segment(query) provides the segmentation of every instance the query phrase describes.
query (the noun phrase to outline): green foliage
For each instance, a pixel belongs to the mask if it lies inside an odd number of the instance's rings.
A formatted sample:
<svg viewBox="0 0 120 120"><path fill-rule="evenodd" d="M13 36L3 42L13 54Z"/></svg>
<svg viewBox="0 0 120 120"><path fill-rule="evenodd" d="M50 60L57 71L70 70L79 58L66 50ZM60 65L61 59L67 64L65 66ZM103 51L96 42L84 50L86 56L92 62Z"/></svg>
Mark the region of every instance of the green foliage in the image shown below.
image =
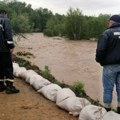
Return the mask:
<svg viewBox="0 0 120 120"><path fill-rule="evenodd" d="M75 92L77 96L82 97L84 94L84 85L82 81L77 81L72 87L73 91Z"/></svg>
<svg viewBox="0 0 120 120"><path fill-rule="evenodd" d="M83 18L83 22L81 30L82 29L81 35L83 39L98 38L99 36L107 27L106 21L108 20L109 16L110 15L101 15L103 14L99 15L98 17L91 16L93 17L89 16L91 17L85 16Z"/></svg>
<svg viewBox="0 0 120 120"><path fill-rule="evenodd" d="M106 22L110 16L108 15L104 15L100 14L98 17L90 16L86 16L82 15L82 13L79 9L75 9L71 8L68 11L67 16L61 16L57 14L52 17L52 18L48 20L46 27L45 31L44 29L44 34L48 36L65 36L69 38L70 39L74 40L87 39L94 38L98 38L101 33L107 28L107 26Z"/></svg>
<svg viewBox="0 0 120 120"><path fill-rule="evenodd" d="M21 2L16 0L2 0L4 1L0 1L0 9L6 9L8 12L8 16L13 26L14 31L18 34L18 33L39 32L44 32L44 35L51 36L64 36L69 38L70 39L74 40L87 39L94 38L98 38L101 33L107 28L107 24L106 23L110 15L105 15L101 14L97 17L93 16L87 16L83 15L81 11L78 9L70 8L68 11L66 16L64 15L57 14L53 15L53 13L49 10L46 8L41 8L41 7L37 9L32 9L30 4L27 5L25 2Z"/></svg>
<svg viewBox="0 0 120 120"><path fill-rule="evenodd" d="M53 31L49 29L46 29L43 31L44 35L51 37L56 35L53 34Z"/></svg>
<svg viewBox="0 0 120 120"><path fill-rule="evenodd" d="M19 56L26 56L26 58L31 58L31 57L35 58L35 56L29 52L24 52L26 51L22 52L17 52L16 55Z"/></svg>
<svg viewBox="0 0 120 120"><path fill-rule="evenodd" d="M8 16L11 21L13 28L15 33L23 33L30 32L32 31L33 23L30 23L30 18L29 20L30 14L29 14L31 10L32 12L32 9L30 5L26 5L25 1L24 3L16 1L17 0L5 0L2 2L0 2L0 9L4 9L8 11Z"/></svg>
<svg viewBox="0 0 120 120"><path fill-rule="evenodd" d="M30 62L25 60L21 58L15 57L13 57L13 61L14 61L18 63L20 67L26 67L31 65L31 63Z"/></svg>
<svg viewBox="0 0 120 120"><path fill-rule="evenodd" d="M44 35L51 36L63 36L65 32L65 28L64 24L65 22L64 18L66 18L64 16L57 14L55 15L53 15L55 16L48 20L50 21L47 22L46 29L44 31Z"/></svg>
<svg viewBox="0 0 120 120"><path fill-rule="evenodd" d="M36 71L38 73L40 73L40 71L38 67L34 65L31 65L31 62L27 61L24 59L19 57L14 54L12 57L13 58L13 62L14 62L18 63L20 67L25 67L27 69L32 69Z"/></svg>
<svg viewBox="0 0 120 120"><path fill-rule="evenodd" d="M34 56L32 53L28 52L24 52L26 51L22 52L17 52L16 55L21 56L28 56L26 55Z"/></svg>
<svg viewBox="0 0 120 120"><path fill-rule="evenodd" d="M34 31L39 32L41 32L45 29L47 21L52 17L52 12L49 10L45 8L43 9L44 8L41 8L34 10L31 15L30 18L32 23L33 21L34 25Z"/></svg>
<svg viewBox="0 0 120 120"><path fill-rule="evenodd" d="M52 75L50 72L49 68L50 67L46 66L45 65L44 70L42 70L39 72L40 74L41 75L45 78L49 80L53 83L56 82L57 84L57 81Z"/></svg>
<svg viewBox="0 0 120 120"><path fill-rule="evenodd" d="M82 18L82 14L80 10L79 12L79 9L76 9L70 8L67 14L65 28L66 26L66 34L68 37L69 38L74 40L78 40L82 37L80 35L81 33Z"/></svg>
<svg viewBox="0 0 120 120"><path fill-rule="evenodd" d="M48 67L49 66L45 66L44 70L41 71L43 72L41 72L44 77L47 78L49 77L50 71Z"/></svg>
<svg viewBox="0 0 120 120"><path fill-rule="evenodd" d="M6 2L0 1L0 9L4 9L8 10L8 8L7 4L4 3Z"/></svg>
<svg viewBox="0 0 120 120"><path fill-rule="evenodd" d="M11 20L12 25L15 30L15 33L21 33L32 32L32 26L29 21L28 15L26 14L21 14L19 15L15 14L12 16L14 16Z"/></svg>

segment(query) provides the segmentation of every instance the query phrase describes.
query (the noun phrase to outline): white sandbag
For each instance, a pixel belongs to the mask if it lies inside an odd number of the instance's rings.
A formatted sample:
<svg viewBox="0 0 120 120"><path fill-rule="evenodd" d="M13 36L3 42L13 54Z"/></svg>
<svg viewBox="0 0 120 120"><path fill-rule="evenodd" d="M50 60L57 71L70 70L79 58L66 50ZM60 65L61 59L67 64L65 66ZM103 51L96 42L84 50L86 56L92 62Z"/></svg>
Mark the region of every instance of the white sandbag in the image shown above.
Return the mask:
<svg viewBox="0 0 120 120"><path fill-rule="evenodd" d="M13 68L18 68L19 67L18 63L13 62Z"/></svg>
<svg viewBox="0 0 120 120"><path fill-rule="evenodd" d="M31 83L29 81L32 76L34 75L38 75L35 71L31 70L28 70L25 77L25 81L28 83Z"/></svg>
<svg viewBox="0 0 120 120"><path fill-rule="evenodd" d="M120 120L120 114L118 114L112 111L107 112L103 117L103 120Z"/></svg>
<svg viewBox="0 0 120 120"><path fill-rule="evenodd" d="M30 77L34 75L38 75L37 74L35 71L31 70L26 70L28 71L24 73L21 75L23 78L23 75L25 80L28 84L29 83Z"/></svg>
<svg viewBox="0 0 120 120"><path fill-rule="evenodd" d="M31 85L32 86L37 90L41 89L41 88L50 84L51 84L51 82L44 78L42 79L37 79L32 82Z"/></svg>
<svg viewBox="0 0 120 120"><path fill-rule="evenodd" d="M43 94L44 96L50 100L55 102L56 100L56 92L57 94L58 90L63 89L61 87L56 84L52 84L48 85L44 87L37 91Z"/></svg>
<svg viewBox="0 0 120 120"><path fill-rule="evenodd" d="M103 116L106 114L106 110L102 107L93 105L88 105L84 107L81 111L79 116L79 120L103 120ZM109 120L109 119L108 118L108 120Z"/></svg>
<svg viewBox="0 0 120 120"><path fill-rule="evenodd" d="M66 110L70 113L68 114L72 114L74 116L78 116L81 110L86 106L91 104L88 100L84 98L74 97L70 97L56 104L61 108Z"/></svg>
<svg viewBox="0 0 120 120"><path fill-rule="evenodd" d="M21 73L20 78L25 79L26 73L27 75L28 70L23 73Z"/></svg>
<svg viewBox="0 0 120 120"><path fill-rule="evenodd" d="M67 88L64 88L60 90L57 92L56 104L59 104L57 103L61 102L70 97L75 97L76 95L75 94L71 89Z"/></svg>
<svg viewBox="0 0 120 120"><path fill-rule="evenodd" d="M14 73L19 67L20 66L16 63L13 63L13 75Z"/></svg>
<svg viewBox="0 0 120 120"><path fill-rule="evenodd" d="M14 70L13 75L17 77L20 77L21 74L27 71L25 67L19 67Z"/></svg>
<svg viewBox="0 0 120 120"><path fill-rule="evenodd" d="M32 85L34 81L45 79L43 77L37 74L38 75L32 75L29 80L30 85Z"/></svg>

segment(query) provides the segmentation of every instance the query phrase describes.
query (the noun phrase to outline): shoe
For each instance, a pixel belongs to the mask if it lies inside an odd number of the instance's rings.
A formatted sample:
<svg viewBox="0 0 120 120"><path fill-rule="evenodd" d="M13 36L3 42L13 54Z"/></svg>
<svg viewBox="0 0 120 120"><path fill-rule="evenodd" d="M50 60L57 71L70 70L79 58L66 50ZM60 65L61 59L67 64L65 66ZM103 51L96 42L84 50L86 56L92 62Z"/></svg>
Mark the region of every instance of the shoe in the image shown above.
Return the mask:
<svg viewBox="0 0 120 120"><path fill-rule="evenodd" d="M105 108L107 112L111 111L111 108Z"/></svg>
<svg viewBox="0 0 120 120"><path fill-rule="evenodd" d="M120 114L120 107L117 107L117 113Z"/></svg>
<svg viewBox="0 0 120 120"><path fill-rule="evenodd" d="M21 91L14 86L7 86L6 89L6 93L9 94L19 93Z"/></svg>
<svg viewBox="0 0 120 120"><path fill-rule="evenodd" d="M0 92L4 92L2 91L6 90L6 86L5 85L1 85L0 88Z"/></svg>

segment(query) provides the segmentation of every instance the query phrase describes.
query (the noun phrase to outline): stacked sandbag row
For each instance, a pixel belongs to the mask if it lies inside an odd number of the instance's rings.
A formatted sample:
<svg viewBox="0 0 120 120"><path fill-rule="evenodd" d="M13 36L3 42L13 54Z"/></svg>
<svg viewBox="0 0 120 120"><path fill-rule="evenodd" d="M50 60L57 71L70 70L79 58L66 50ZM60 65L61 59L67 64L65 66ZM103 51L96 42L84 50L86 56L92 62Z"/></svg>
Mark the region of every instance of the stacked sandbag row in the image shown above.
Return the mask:
<svg viewBox="0 0 120 120"><path fill-rule="evenodd" d="M57 92L56 103L60 108L64 109L70 113L68 114L71 114L75 116L78 116L79 115L81 110L86 106L92 103L89 102L89 101L83 98L76 97L75 93L70 89L68 88L64 88L62 89Z"/></svg>
<svg viewBox="0 0 120 120"><path fill-rule="evenodd" d="M26 68L22 67L18 67L20 66L16 63L13 63L14 73L15 76L23 79L28 83L36 90L43 95L48 99L54 102L56 102L56 105L61 108L69 112L69 114L71 114L75 116L78 116L79 114L79 120L113 120L114 117L114 120L120 120L120 116L117 114L111 111L112 112L105 112L107 111L103 108L98 106L92 105L91 104L87 99L78 97L75 94L71 89L67 88L62 88L56 84L54 84L49 81L36 73L35 71L31 70L26 70Z"/></svg>
<svg viewBox="0 0 120 120"><path fill-rule="evenodd" d="M39 75L34 71L32 70L27 70L23 67L18 67L20 66L16 63L13 63L13 69L14 67L13 72L14 76L22 78L24 80L32 86L35 90L39 90L40 89L43 87L48 85L52 83L51 82Z"/></svg>

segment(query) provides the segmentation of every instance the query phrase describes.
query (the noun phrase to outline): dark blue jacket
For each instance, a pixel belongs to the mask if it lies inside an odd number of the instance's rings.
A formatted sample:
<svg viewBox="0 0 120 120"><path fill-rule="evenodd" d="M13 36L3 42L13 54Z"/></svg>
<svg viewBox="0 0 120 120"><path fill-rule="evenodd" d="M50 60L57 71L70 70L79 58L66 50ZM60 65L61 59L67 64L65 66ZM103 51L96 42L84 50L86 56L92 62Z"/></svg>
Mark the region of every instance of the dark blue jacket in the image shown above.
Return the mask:
<svg viewBox="0 0 120 120"><path fill-rule="evenodd" d="M119 64L120 64L120 24L117 23L115 24L111 27L106 30L101 36L98 41L96 52L96 61L102 65L102 66L106 65Z"/></svg>
<svg viewBox="0 0 120 120"><path fill-rule="evenodd" d="M13 41L12 29L9 19L1 14L0 15L0 52L10 52L10 49L13 49L15 47Z"/></svg>

